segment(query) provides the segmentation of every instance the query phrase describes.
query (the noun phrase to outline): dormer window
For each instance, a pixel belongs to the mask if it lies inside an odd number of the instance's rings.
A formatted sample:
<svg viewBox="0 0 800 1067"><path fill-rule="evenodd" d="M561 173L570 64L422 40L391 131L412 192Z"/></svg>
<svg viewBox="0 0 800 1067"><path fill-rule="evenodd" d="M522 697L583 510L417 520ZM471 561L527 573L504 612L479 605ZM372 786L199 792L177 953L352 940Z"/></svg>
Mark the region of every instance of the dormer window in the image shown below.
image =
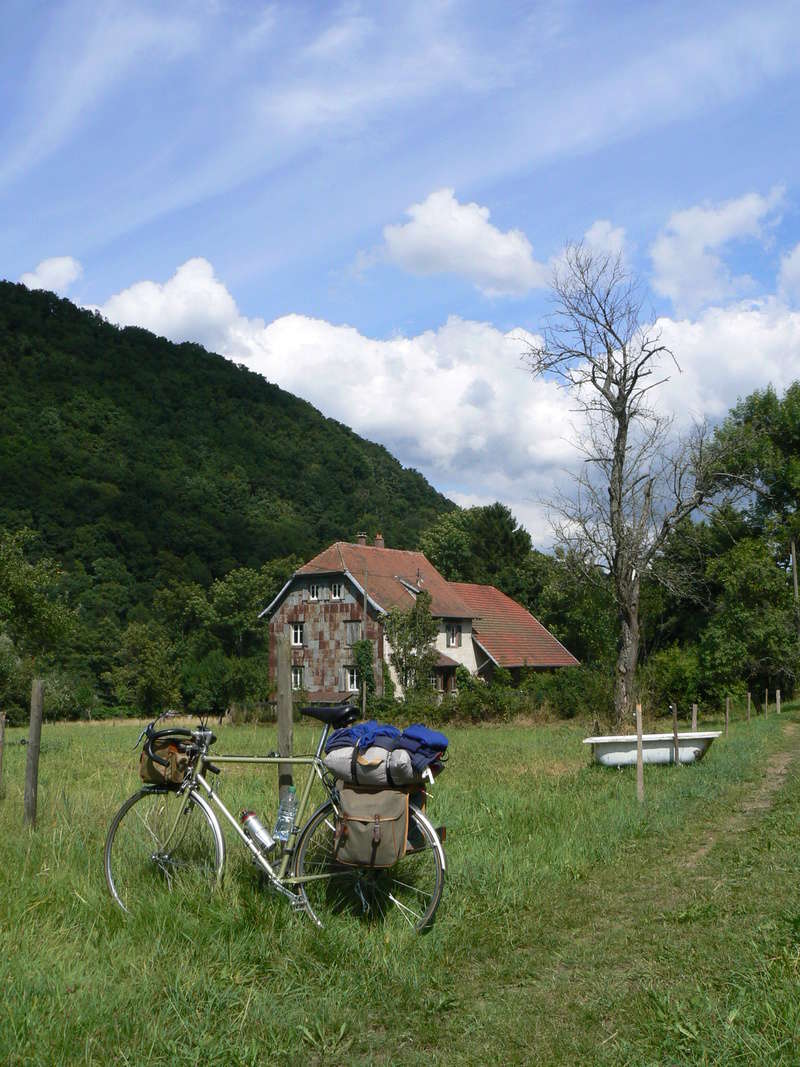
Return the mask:
<svg viewBox="0 0 800 1067"><path fill-rule="evenodd" d="M336 581L331 583L331 600L342 600L342 584Z"/></svg>

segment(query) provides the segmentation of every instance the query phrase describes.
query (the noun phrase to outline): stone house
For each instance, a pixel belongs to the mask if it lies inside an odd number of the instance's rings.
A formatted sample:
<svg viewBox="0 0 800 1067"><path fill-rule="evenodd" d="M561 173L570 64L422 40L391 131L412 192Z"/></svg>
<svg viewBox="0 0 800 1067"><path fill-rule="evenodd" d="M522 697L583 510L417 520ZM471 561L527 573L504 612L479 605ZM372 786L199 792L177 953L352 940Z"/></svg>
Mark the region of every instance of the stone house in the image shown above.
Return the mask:
<svg viewBox="0 0 800 1067"><path fill-rule="evenodd" d="M375 647L375 678L379 696L384 688L381 661L386 662L397 686L389 658L391 651L382 626L382 617L393 607L408 608L422 589L431 594L431 611L439 626L436 643L439 656L432 675L432 687L442 693L453 691L458 664L489 681L496 666L507 668L517 679L523 666L542 669L577 665L577 661L551 633L520 605L494 587L446 581L422 553L386 548L380 534L370 546L362 534L357 543L336 542L297 570L261 615L270 621L270 671L275 677L274 636L288 632L292 651L292 687L306 692L314 702L337 702L358 691L352 646L365 635Z"/></svg>

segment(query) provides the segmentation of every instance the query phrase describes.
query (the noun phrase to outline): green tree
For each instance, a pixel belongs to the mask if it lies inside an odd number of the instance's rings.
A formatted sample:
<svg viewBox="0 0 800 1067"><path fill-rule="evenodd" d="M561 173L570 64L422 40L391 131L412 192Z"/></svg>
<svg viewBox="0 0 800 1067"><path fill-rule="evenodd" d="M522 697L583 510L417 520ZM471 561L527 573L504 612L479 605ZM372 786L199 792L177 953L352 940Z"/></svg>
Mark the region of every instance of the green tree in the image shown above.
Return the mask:
<svg viewBox="0 0 800 1067"><path fill-rule="evenodd" d="M438 631L438 625L431 613L431 596L426 590L416 596L414 604L406 610L392 608L384 618L384 629L391 649L390 658L398 676L404 695L427 690L430 686L430 675L439 655L434 644Z"/></svg>
<svg viewBox="0 0 800 1067"><path fill-rule="evenodd" d="M375 647L373 642L367 638L354 642L352 647L354 662L356 668L358 684L360 689L366 684L366 700L370 701L374 695L376 687L375 680Z"/></svg>
<svg viewBox="0 0 800 1067"><path fill-rule="evenodd" d="M793 686L798 667L798 645L793 623L792 597L787 574L777 563L765 538L749 538L739 542L725 554L709 564L709 579L717 587L711 618L701 637L701 661L707 683L722 688L732 688L744 679L750 686L772 684L788 689Z"/></svg>
<svg viewBox="0 0 800 1067"><path fill-rule="evenodd" d="M517 596L521 584L520 579L531 552L531 540L529 534L518 523L509 508L498 502L488 506L450 512L440 517L420 538L420 549L447 580L493 585L512 596Z"/></svg>
<svg viewBox="0 0 800 1067"><path fill-rule="evenodd" d="M112 685L119 701L145 715L155 715L180 702L180 675L176 661L175 648L163 628L152 623L130 623L123 634L115 665L110 672Z"/></svg>

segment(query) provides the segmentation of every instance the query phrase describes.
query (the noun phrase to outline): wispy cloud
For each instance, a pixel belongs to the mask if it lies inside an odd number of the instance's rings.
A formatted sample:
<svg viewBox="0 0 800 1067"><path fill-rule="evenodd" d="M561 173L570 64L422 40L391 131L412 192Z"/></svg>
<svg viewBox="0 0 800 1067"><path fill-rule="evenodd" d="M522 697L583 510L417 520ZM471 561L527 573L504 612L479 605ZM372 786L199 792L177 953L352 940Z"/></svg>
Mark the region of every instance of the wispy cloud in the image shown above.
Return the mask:
<svg viewBox="0 0 800 1067"><path fill-rule="evenodd" d="M197 41L197 34L191 21L180 17L159 15L136 9L136 4L99 6L74 0L61 8L54 17L29 71L23 95L26 105L17 122L17 139L11 143L0 164L0 186L19 178L36 165L42 163L74 135L80 126L90 121L113 89L127 80L133 70L158 60L174 59L190 50Z"/></svg>

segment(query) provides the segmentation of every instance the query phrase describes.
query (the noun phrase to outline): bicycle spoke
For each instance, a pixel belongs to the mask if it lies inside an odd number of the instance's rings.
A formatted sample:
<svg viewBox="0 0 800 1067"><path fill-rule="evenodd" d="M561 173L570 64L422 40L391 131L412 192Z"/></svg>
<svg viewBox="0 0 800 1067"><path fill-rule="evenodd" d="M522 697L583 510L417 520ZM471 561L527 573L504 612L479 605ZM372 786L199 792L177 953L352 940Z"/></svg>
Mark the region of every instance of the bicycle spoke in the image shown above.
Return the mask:
<svg viewBox="0 0 800 1067"><path fill-rule="evenodd" d="M422 918L422 915L413 911L396 898L393 894L389 893L388 896L391 901L400 909L401 913L408 923L413 927L417 924L408 918L408 915L412 915L417 922Z"/></svg>

